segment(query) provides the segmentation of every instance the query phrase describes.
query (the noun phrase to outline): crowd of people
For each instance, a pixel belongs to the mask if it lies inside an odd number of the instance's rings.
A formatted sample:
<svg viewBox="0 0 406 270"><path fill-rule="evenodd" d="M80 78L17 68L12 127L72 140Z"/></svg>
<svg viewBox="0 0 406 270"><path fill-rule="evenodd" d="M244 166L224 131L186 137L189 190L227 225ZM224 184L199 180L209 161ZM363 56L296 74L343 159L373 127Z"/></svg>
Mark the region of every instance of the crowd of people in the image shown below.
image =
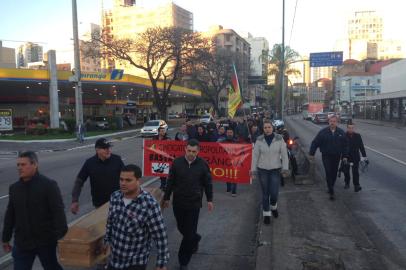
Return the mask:
<svg viewBox="0 0 406 270"><path fill-rule="evenodd" d="M253 115L253 116L213 121L205 125L186 120L174 137L175 140L186 141L185 154L175 159L170 168L168 177L161 177L162 201L158 202L152 195L141 188L142 171L137 165L131 164L125 165L119 155L112 154L112 144L104 138L98 139L95 144L95 155L85 161L74 182L72 192L71 212L76 215L79 211L79 199L83 185L89 178L93 205L97 208L109 202L109 209L103 251L111 250L106 270L145 270L151 249L151 239L156 243L157 254L156 269L165 270L169 259L168 239L165 222L160 209L169 208L171 199L173 212L182 239L178 252L179 269L187 269L193 254L197 252L202 236L197 232L199 216L204 193L206 197L208 210L213 212L213 185L209 167L205 160L199 157L200 142L239 143L254 143L250 175L260 183L262 195L263 224L270 224L271 217L278 218L279 214L277 206L281 179L289 175L289 162L286 143L289 135L283 125L277 125L265 116ZM39 172L39 163L37 155L31 151L20 153L17 162L19 181L10 186L9 201L5 215L2 239L4 252L11 252L14 259L14 269L19 270L31 269L37 255L44 269L62 269L58 262L56 254L57 241L63 237L68 230L62 197L57 183ZM339 162L351 164L355 192L360 192L358 169L358 162L367 160L361 136L354 132L354 124L350 122L346 133L337 126L337 118L331 117L328 127L321 130L314 139L310 151L311 158L319 147L326 172L326 180L330 199L334 200L334 185L336 180ZM160 127L154 140L170 140L166 129ZM237 184L228 182L225 190L235 197L237 193ZM345 188L349 188L350 180L349 165L345 171ZM14 235L14 245L9 244Z"/></svg>

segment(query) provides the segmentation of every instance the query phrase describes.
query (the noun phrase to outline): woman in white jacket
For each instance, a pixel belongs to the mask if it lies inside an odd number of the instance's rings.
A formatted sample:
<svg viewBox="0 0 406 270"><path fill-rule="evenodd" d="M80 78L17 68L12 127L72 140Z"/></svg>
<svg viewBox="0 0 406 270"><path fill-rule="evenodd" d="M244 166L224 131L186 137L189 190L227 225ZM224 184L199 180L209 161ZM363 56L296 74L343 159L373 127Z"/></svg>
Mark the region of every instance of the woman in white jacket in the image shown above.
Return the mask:
<svg viewBox="0 0 406 270"><path fill-rule="evenodd" d="M281 172L286 177L289 173L288 168L289 160L288 162L287 148L282 136L273 132L273 126L269 120L265 120L263 126L264 130L264 134L258 137L254 146L251 170L251 175L260 180L262 191L262 202L264 223L269 225L271 213L276 218L278 217L277 202L281 176Z"/></svg>

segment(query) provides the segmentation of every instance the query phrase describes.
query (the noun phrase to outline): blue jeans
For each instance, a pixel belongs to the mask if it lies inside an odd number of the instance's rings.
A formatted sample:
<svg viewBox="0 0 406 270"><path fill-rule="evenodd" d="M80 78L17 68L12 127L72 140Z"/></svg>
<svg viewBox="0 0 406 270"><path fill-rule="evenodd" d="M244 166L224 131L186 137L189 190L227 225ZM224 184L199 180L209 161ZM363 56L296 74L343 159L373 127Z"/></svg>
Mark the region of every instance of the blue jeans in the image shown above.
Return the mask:
<svg viewBox="0 0 406 270"><path fill-rule="evenodd" d="M237 186L237 184L236 183L232 183L228 182L226 183L227 191L227 192L231 192L232 194L236 194Z"/></svg>
<svg viewBox="0 0 406 270"><path fill-rule="evenodd" d="M14 262L14 270L31 270L36 256L38 256L42 266L44 270L61 270L63 269L58 262L56 254L56 243L53 245L40 247L30 250L23 250L19 249L15 244L12 251L12 255Z"/></svg>
<svg viewBox="0 0 406 270"><path fill-rule="evenodd" d="M276 206L278 197L280 183L281 177L280 173L280 169L267 170L265 169L258 168L258 178L261 186L262 192L262 197L263 211L266 212L270 211L270 205L275 206Z"/></svg>

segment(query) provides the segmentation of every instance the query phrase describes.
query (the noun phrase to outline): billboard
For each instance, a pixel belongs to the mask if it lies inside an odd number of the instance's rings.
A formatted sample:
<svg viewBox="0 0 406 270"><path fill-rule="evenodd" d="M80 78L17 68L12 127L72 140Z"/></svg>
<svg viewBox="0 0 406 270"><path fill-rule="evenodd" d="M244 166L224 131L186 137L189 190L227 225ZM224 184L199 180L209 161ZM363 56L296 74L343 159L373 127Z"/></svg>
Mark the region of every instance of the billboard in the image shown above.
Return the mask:
<svg viewBox="0 0 406 270"><path fill-rule="evenodd" d="M0 109L0 131L8 131L13 130L13 128L12 123L13 125L12 116L12 109Z"/></svg>

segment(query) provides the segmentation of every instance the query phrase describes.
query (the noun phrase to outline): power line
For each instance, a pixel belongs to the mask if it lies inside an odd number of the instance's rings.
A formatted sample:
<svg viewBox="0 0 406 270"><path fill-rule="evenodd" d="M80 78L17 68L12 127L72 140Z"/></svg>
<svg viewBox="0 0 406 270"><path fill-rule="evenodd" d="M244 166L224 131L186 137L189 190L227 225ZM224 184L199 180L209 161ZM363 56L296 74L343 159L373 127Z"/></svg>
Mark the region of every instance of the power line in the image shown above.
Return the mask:
<svg viewBox="0 0 406 270"><path fill-rule="evenodd" d="M47 42L43 42L31 41L25 41L17 40L13 40L1 39L0 37L0 41L13 42L22 43L27 42L36 43L43 44L47 44Z"/></svg>
<svg viewBox="0 0 406 270"><path fill-rule="evenodd" d="M298 2L298 0L296 0L296 2L294 12L293 20L290 34L289 43L288 42L289 46L290 46L292 35L295 22L296 13Z"/></svg>

